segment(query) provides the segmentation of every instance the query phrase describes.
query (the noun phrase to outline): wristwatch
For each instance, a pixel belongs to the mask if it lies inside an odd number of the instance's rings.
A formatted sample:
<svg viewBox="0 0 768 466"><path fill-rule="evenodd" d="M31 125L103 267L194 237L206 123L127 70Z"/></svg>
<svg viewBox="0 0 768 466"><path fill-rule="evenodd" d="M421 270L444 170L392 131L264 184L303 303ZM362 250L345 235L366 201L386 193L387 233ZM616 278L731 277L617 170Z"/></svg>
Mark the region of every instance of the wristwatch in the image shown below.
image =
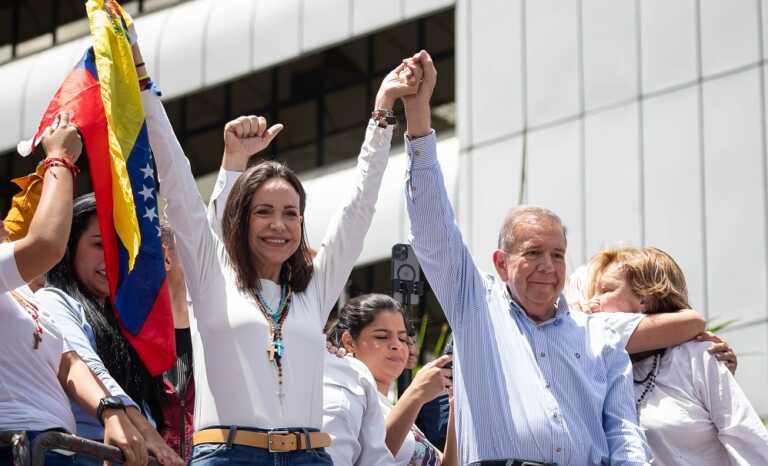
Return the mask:
<svg viewBox="0 0 768 466"><path fill-rule="evenodd" d="M125 405L123 401L118 397L112 396L108 396L101 399L97 408L96 413L96 417L103 427L104 425L104 421L102 418L103 412L108 409L120 409L125 410Z"/></svg>

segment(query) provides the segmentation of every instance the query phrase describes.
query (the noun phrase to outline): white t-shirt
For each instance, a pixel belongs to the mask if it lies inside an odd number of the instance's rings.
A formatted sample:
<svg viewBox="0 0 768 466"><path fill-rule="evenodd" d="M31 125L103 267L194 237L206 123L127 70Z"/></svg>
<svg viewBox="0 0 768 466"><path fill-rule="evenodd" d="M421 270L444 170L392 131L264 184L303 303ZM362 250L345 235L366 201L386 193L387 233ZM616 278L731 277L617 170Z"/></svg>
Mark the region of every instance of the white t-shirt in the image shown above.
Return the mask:
<svg viewBox="0 0 768 466"><path fill-rule="evenodd" d="M655 460L654 465L665 466L735 465L744 466L768 465L768 432L729 370L707 351L711 343L691 341L667 350L660 360L654 387L646 395L639 409L640 425L644 428L649 446ZM654 356L634 363L634 380L643 380L652 369ZM640 397L647 384L634 384L636 398Z"/></svg>
<svg viewBox="0 0 768 466"><path fill-rule="evenodd" d="M441 466L441 460L438 449L431 444L423 433L414 425L406 436L401 447L395 456L395 464L398 466ZM379 393L379 400L385 419L389 414L393 408L392 403L384 396Z"/></svg>
<svg viewBox="0 0 768 466"><path fill-rule="evenodd" d="M333 460L334 466L394 466L394 460L386 445L385 419L381 411L376 384L371 373L365 364L352 357L340 358L334 355L326 354L323 381L323 421L322 430L331 435L332 443L326 450Z"/></svg>
<svg viewBox="0 0 768 466"><path fill-rule="evenodd" d="M30 314L10 294L14 290L20 293L31 303L35 303L34 296L20 275L14 257L14 242L0 243L0 430L29 430L36 431L60 428L75 434L75 422L68 399L58 379L58 372L62 354L71 350L46 309L39 309L39 321L44 333L38 349L33 349L35 324Z"/></svg>

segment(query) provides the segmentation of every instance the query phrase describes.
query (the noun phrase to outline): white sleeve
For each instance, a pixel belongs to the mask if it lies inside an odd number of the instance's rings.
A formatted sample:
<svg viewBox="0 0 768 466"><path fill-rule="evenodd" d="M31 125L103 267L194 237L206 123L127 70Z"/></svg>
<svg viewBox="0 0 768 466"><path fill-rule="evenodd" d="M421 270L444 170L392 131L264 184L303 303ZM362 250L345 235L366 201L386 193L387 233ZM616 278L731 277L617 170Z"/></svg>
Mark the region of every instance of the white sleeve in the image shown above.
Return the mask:
<svg viewBox="0 0 768 466"><path fill-rule="evenodd" d="M372 375L366 366L358 360L351 358L338 358L326 354L323 393L323 429L332 436L332 444L327 450L336 466L394 466L394 460L386 445L385 419L380 407L378 391Z"/></svg>
<svg viewBox="0 0 768 466"><path fill-rule="evenodd" d="M15 246L15 242L7 242L5 243L0 243L0 292L9 292L26 284L26 283L21 276L16 263L14 250Z"/></svg>
<svg viewBox="0 0 768 466"><path fill-rule="evenodd" d="M366 394L366 405L359 436L359 442L361 446L361 453L360 458L357 464L361 466L373 465L374 466L391 466L395 464L394 458L386 445L386 428L385 419L381 409L377 389L372 379L362 379L361 382Z"/></svg>
<svg viewBox="0 0 768 466"><path fill-rule="evenodd" d="M208 223L219 239L222 239L222 222L224 209L227 201L235 182L243 172L227 170L222 167L219 171L208 205Z"/></svg>
<svg viewBox="0 0 768 466"><path fill-rule="evenodd" d="M359 435L365 406L364 397L357 396L342 386L325 383L323 389L323 407L322 430L331 436L331 445L325 449L333 460L334 466L350 466L355 465L360 457L360 450Z"/></svg>
<svg viewBox="0 0 768 466"><path fill-rule="evenodd" d="M711 418L718 431L718 437L728 453L732 466L768 465L768 432L743 391L727 368L708 352L704 350L690 356L693 362L692 377L696 393L710 413Z"/></svg>
<svg viewBox="0 0 768 466"><path fill-rule="evenodd" d="M225 282L219 261L220 243L208 225L206 208L191 172L190 165L174 133L160 99L151 91L144 91L142 94L150 145L154 154L159 176L161 193L167 201L166 213L174 232L180 258L190 294L196 304L195 317L200 321L208 317L212 319L213 315L201 315L205 312L211 313L220 308L222 299L219 290L225 290Z"/></svg>
<svg viewBox="0 0 768 466"><path fill-rule="evenodd" d="M352 183L352 191L348 200L331 221L322 244L314 261L314 273L309 285L319 298L321 322L325 323L347 280L354 264L362 251L364 239L371 224L383 175L387 165L393 129L391 125L383 129L370 119L358 158L356 178Z"/></svg>
<svg viewBox="0 0 768 466"><path fill-rule="evenodd" d="M628 342L634 333L640 323L646 316L640 313L618 312L600 312L591 314L592 317L603 321L605 325L617 333L620 339L620 347L626 349Z"/></svg>

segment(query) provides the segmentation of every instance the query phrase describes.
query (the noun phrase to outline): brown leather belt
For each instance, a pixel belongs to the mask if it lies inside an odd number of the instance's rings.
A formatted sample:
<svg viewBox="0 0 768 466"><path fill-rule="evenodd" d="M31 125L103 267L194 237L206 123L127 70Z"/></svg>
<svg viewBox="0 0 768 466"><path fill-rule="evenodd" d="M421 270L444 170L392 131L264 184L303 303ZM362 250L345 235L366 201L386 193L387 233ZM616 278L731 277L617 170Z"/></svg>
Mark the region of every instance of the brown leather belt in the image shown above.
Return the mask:
<svg viewBox="0 0 768 466"><path fill-rule="evenodd" d="M230 438L231 430L226 428L212 428L198 431L193 434L193 445L208 443L224 444L228 443L266 449L272 452L289 452L314 448L324 448L330 446L331 438L329 434L324 432L310 432L278 430L265 432L260 431L236 430Z"/></svg>

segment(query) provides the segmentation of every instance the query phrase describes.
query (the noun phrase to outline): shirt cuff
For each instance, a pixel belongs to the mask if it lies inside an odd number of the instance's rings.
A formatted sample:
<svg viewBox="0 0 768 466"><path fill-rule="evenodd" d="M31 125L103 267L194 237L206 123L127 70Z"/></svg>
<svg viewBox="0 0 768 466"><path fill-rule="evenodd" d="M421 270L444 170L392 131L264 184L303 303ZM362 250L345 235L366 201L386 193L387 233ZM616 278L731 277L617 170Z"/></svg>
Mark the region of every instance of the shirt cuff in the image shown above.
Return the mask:
<svg viewBox="0 0 768 466"><path fill-rule="evenodd" d="M428 168L434 166L437 162L436 134L433 129L428 135L413 139L409 138L406 134L405 141L406 151L409 157L411 169Z"/></svg>

